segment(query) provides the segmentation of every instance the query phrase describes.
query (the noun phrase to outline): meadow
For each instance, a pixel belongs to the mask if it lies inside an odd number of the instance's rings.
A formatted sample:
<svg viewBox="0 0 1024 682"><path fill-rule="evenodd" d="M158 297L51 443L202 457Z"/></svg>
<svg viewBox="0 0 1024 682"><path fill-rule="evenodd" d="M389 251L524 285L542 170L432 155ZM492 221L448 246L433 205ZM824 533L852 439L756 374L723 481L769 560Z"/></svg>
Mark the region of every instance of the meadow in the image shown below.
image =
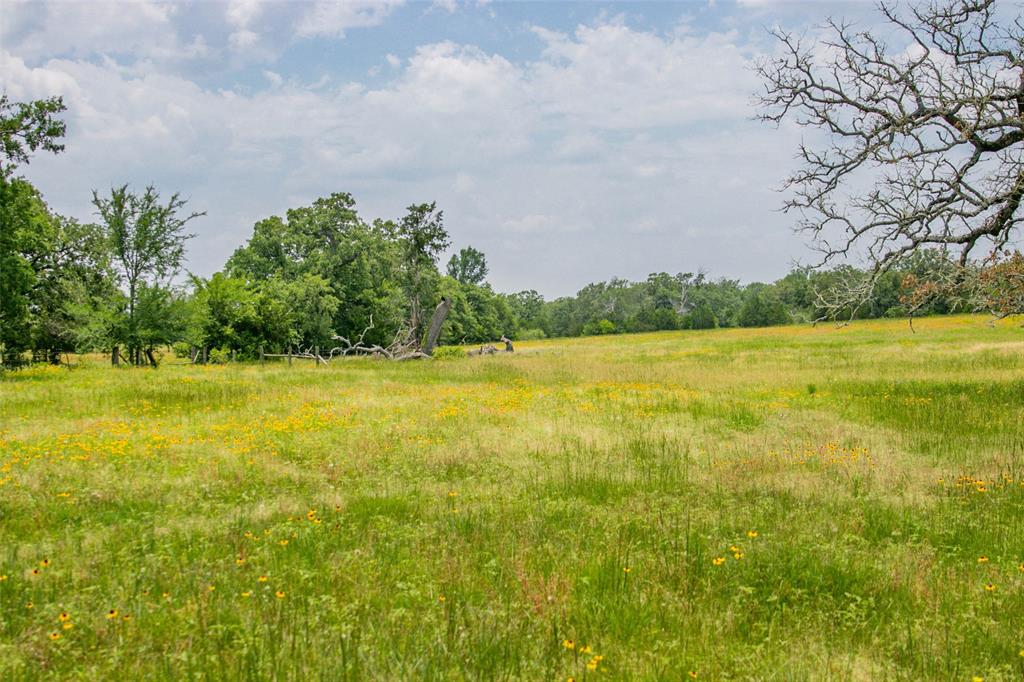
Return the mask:
<svg viewBox="0 0 1024 682"><path fill-rule="evenodd" d="M1024 675L1024 332L1016 322L961 316L907 321L564 339L517 344L516 354L404 363L349 359L323 367L282 363L113 369L100 358L79 358L73 368L36 367L0 377L0 679L563 680L1020 680Z"/></svg>

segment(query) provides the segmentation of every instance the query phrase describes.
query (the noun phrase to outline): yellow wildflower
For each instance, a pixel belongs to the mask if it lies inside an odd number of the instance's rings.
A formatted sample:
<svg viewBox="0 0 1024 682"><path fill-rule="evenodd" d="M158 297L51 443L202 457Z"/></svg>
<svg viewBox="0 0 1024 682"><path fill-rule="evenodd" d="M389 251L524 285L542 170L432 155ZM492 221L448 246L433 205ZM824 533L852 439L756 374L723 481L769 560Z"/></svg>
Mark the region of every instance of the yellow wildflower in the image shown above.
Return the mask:
<svg viewBox="0 0 1024 682"><path fill-rule="evenodd" d="M285 596L285 592L281 590L277 590L279 591L275 592L275 597L279 599L283 599Z"/></svg>
<svg viewBox="0 0 1024 682"><path fill-rule="evenodd" d="M722 565L725 561L725 557L717 557L713 559L712 560L713 565L718 566Z"/></svg>
<svg viewBox="0 0 1024 682"><path fill-rule="evenodd" d="M569 639L564 639L562 643L563 647L567 649L571 650L575 648L575 644L573 640Z"/></svg>
<svg viewBox="0 0 1024 682"><path fill-rule="evenodd" d="M116 618L118 616L118 612L117 609L112 609L107 612L106 616L107 620Z"/></svg>

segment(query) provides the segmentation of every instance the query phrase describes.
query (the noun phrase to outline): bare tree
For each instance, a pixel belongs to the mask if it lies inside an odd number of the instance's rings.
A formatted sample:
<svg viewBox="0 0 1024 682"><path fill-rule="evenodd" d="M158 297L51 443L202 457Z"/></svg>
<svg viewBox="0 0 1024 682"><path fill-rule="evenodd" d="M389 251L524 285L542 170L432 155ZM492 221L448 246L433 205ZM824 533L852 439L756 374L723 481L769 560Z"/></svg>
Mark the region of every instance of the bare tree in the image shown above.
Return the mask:
<svg viewBox="0 0 1024 682"><path fill-rule="evenodd" d="M817 146L804 141L799 148L800 167L785 181L790 194L783 208L798 215L798 229L806 232L822 255L821 265L846 256L868 256L877 275L917 248L932 246L957 252L962 266L979 243L999 252L1007 245L1024 217L1020 204L1024 195L1024 28L1019 12L1009 5L1003 15L992 0L944 0L905 8L905 12L884 4L878 8L898 42L892 50L878 32L857 31L849 24L830 19L823 28L827 38L811 42L778 29L772 32L780 44L780 54L757 65L765 90L758 95L760 119L777 124L786 121L825 131L828 140Z"/></svg>

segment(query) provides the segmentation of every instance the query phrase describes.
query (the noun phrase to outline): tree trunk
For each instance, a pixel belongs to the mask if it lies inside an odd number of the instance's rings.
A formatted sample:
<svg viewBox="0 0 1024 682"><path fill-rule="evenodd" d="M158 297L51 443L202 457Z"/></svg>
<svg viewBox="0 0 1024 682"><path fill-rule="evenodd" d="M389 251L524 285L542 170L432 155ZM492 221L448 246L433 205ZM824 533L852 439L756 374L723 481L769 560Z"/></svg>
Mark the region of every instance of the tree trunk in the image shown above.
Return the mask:
<svg viewBox="0 0 1024 682"><path fill-rule="evenodd" d="M421 351L426 355L431 355L439 337L442 326L450 310L452 304L447 298L443 298L436 308L431 319L425 344Z"/></svg>

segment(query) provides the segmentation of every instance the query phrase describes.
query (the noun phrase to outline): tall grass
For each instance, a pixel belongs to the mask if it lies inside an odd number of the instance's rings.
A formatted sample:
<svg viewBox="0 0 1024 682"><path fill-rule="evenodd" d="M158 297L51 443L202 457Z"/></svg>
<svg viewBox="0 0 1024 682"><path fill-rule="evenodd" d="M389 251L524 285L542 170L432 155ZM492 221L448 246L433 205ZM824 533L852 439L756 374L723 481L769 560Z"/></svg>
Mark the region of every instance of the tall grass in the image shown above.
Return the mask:
<svg viewBox="0 0 1024 682"><path fill-rule="evenodd" d="M414 364L350 360L319 368L269 364L117 370L85 357L72 369L36 368L0 377L0 679L553 679L1020 680L1024 664L1024 333L1010 324L991 327L980 317L919 320L914 334L900 322L869 322L844 327L690 332L524 343L514 355Z"/></svg>

